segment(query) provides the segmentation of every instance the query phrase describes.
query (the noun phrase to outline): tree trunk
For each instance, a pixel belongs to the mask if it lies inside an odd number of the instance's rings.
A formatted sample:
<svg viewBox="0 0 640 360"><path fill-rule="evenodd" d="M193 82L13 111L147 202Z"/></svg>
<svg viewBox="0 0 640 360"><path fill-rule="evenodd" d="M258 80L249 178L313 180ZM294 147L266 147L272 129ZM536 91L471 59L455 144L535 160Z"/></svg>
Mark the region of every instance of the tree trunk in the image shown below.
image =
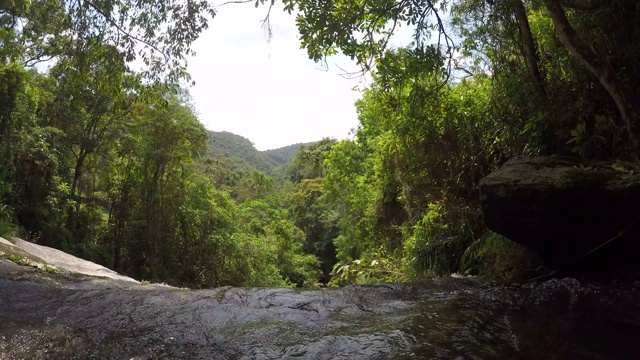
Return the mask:
<svg viewBox="0 0 640 360"><path fill-rule="evenodd" d="M553 22L559 37L560 41L580 63L593 73L609 94L614 101L620 113L626 129L629 135L635 150L637 150L638 146L635 123L638 119L638 115L615 72L611 66L601 58L589 47L581 41L578 35L569 22L558 0L543 0Z"/></svg>
<svg viewBox="0 0 640 360"><path fill-rule="evenodd" d="M121 272L122 272L122 243L121 234L117 233L114 237L114 262L113 260L114 271Z"/></svg>
<svg viewBox="0 0 640 360"><path fill-rule="evenodd" d="M88 155L88 152L82 149L76 161L72 183L70 190L70 198L75 201L75 204L68 207L67 222L67 228L73 232L76 231L74 221L75 213L75 209L79 208L81 201L81 197L77 195L77 188L78 188L80 179L82 175L84 161ZM74 242L77 243L78 241L77 236L74 236Z"/></svg>
<svg viewBox="0 0 640 360"><path fill-rule="evenodd" d="M85 160L88 154L88 152L82 149L75 164L74 174L70 191L70 195L71 199L75 200L77 188L82 174L83 166Z"/></svg>
<svg viewBox="0 0 640 360"><path fill-rule="evenodd" d="M523 53L528 70L534 82L534 86L539 95L544 99L546 99L547 95L544 84L544 80L539 69L539 60L525 8L522 0L513 0L512 2L519 29L520 34L523 45Z"/></svg>

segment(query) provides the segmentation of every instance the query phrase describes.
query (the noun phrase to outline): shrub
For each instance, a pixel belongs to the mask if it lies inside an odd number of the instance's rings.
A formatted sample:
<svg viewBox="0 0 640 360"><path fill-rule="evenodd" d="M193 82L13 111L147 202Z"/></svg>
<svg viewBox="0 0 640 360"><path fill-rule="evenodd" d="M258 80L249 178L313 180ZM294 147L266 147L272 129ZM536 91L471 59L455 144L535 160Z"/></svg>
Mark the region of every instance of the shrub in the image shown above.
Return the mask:
<svg viewBox="0 0 640 360"><path fill-rule="evenodd" d="M473 231L469 223L472 214L469 208L449 204L445 201L430 203L423 217L412 229L412 234L405 243L405 255L409 260L412 269L416 275L428 274L441 276L455 272L459 266L460 260L468 247L473 241Z"/></svg>
<svg viewBox="0 0 640 360"><path fill-rule="evenodd" d="M0 206L0 237L10 240L11 238L17 234L18 227L14 225L12 221L13 213L9 207L5 205Z"/></svg>
<svg viewBox="0 0 640 360"><path fill-rule="evenodd" d="M524 281L533 277L541 266L541 262L537 255L532 251L494 232L487 232L477 241L472 244L465 252L461 260L460 270L463 274L470 275L476 275L493 280L504 283Z"/></svg>

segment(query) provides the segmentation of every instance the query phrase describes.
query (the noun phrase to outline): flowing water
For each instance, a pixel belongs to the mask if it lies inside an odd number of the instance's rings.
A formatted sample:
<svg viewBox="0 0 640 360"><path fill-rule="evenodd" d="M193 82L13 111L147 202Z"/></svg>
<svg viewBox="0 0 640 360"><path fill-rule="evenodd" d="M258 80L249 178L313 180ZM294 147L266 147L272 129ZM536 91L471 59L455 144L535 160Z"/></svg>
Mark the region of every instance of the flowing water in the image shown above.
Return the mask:
<svg viewBox="0 0 640 360"><path fill-rule="evenodd" d="M3 276L0 280L0 359L350 359L640 359L640 281L628 279L599 284L569 278L518 286L492 286L475 279L446 278L407 285L351 286L339 289L303 290L256 288L223 288L211 290L186 290L157 285L143 285L107 280L30 273L17 276Z"/></svg>

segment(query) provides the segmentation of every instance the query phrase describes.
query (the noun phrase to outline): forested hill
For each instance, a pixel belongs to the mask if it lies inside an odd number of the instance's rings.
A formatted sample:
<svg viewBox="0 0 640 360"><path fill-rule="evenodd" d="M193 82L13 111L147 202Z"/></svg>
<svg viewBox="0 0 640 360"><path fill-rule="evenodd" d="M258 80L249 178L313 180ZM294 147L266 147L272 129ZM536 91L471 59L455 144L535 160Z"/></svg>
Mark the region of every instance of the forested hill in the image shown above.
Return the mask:
<svg viewBox="0 0 640 360"><path fill-rule="evenodd" d="M283 147L279 148L266 150L260 153L266 156L276 166L280 166L288 164L298 153L301 146L308 146L315 143L298 143Z"/></svg>
<svg viewBox="0 0 640 360"><path fill-rule="evenodd" d="M207 156L220 161L225 161L236 171L247 173L256 170L264 172L271 175L276 167L288 164L291 160L298 152L301 145L310 145L299 143L280 148L263 151L258 151L250 140L244 137L225 131L221 132L209 131L210 138L207 149Z"/></svg>

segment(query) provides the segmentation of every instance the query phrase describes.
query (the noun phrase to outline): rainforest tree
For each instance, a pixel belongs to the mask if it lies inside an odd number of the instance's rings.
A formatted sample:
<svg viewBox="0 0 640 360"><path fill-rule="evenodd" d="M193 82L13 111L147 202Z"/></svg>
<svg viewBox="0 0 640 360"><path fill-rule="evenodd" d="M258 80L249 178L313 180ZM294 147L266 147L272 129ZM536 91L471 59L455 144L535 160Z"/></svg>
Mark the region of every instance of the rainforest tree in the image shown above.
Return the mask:
<svg viewBox="0 0 640 360"><path fill-rule="evenodd" d="M59 248L138 278L196 287L232 285L313 286L318 280L335 283L396 281L457 271L494 274L517 265L506 240L486 232L479 214L476 183L511 156L546 154L574 155L586 158L637 158L640 69L640 8L632 1L570 0L371 0L282 0L286 11L295 12L302 47L315 62L342 51L361 65L373 80L356 103L359 125L352 140L325 139L302 148L289 164L273 172L269 161L251 152L260 166L235 166L238 155L208 154L209 137L183 84L191 80L186 70L186 57L193 55L191 47L216 12L207 1L108 0L104 1L0 0L0 233L16 232L27 239ZM390 39L400 26L412 27L414 37L406 47L390 48ZM244 150L254 150L247 140Z"/></svg>

